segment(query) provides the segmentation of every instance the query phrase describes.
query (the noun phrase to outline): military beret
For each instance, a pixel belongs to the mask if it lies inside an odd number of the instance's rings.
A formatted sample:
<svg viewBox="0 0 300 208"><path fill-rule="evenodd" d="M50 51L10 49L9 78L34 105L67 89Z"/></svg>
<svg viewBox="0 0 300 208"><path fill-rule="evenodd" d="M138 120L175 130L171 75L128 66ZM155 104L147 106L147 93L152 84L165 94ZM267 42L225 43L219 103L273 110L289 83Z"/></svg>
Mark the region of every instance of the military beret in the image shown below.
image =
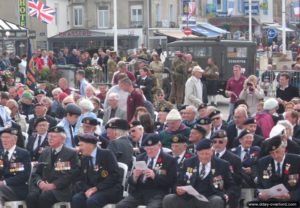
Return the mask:
<svg viewBox="0 0 300 208"><path fill-rule="evenodd" d="M197 124L196 124L191 128L196 130L204 136L205 136L207 132L206 131L204 128Z"/></svg>
<svg viewBox="0 0 300 208"><path fill-rule="evenodd" d="M202 140L197 144L196 149L198 151L200 151L206 149L210 149L212 145L211 140L208 139L204 139Z"/></svg>
<svg viewBox="0 0 300 208"><path fill-rule="evenodd" d="M142 125L141 122L136 120L137 121L133 121L130 125L130 128L132 128Z"/></svg>
<svg viewBox="0 0 300 208"><path fill-rule="evenodd" d="M81 115L81 109L75 104L71 103L67 105L65 109L65 112L73 115L79 115L77 116Z"/></svg>
<svg viewBox="0 0 300 208"><path fill-rule="evenodd" d="M105 129L109 128L116 129L125 130L129 130L129 125L127 121L128 120L120 119L116 119L110 122L105 125Z"/></svg>
<svg viewBox="0 0 300 208"><path fill-rule="evenodd" d="M3 129L0 133L1 136L3 133L8 133L14 135L18 136L16 135L18 135L18 130L14 128L7 128Z"/></svg>
<svg viewBox="0 0 300 208"><path fill-rule="evenodd" d="M180 134L176 135L174 135L171 139L171 143L186 143L187 142L187 138L184 136Z"/></svg>
<svg viewBox="0 0 300 208"><path fill-rule="evenodd" d="M179 112L186 109L188 105L181 105L178 109Z"/></svg>
<svg viewBox="0 0 300 208"><path fill-rule="evenodd" d="M279 136L275 136L267 140L268 141L268 145L267 152L270 152L275 150L281 146L282 142L281 137Z"/></svg>
<svg viewBox="0 0 300 208"><path fill-rule="evenodd" d="M256 124L256 119L252 117L249 118L248 118L244 121L243 125L254 124Z"/></svg>
<svg viewBox="0 0 300 208"><path fill-rule="evenodd" d="M207 108L207 104L203 103L199 105L198 110L199 111L201 109Z"/></svg>
<svg viewBox="0 0 300 208"><path fill-rule="evenodd" d="M51 128L48 130L48 133L52 132L57 133L65 133L65 131L63 127L59 126L55 126Z"/></svg>
<svg viewBox="0 0 300 208"><path fill-rule="evenodd" d="M38 89L34 91L34 95L36 96L42 94L44 94L45 96L46 92L45 91Z"/></svg>
<svg viewBox="0 0 300 208"><path fill-rule="evenodd" d="M78 135L79 142L80 141L87 143L96 144L97 144L98 140L98 139L95 135L91 134L82 134Z"/></svg>
<svg viewBox="0 0 300 208"><path fill-rule="evenodd" d="M97 126L99 123L97 119L92 117L86 117L82 119L82 123L88 124L93 126Z"/></svg>
<svg viewBox="0 0 300 208"><path fill-rule="evenodd" d="M221 112L219 110L215 110L213 111L207 116L211 119L215 116L220 115Z"/></svg>
<svg viewBox="0 0 300 208"><path fill-rule="evenodd" d="M46 118L45 117L41 117L36 119L34 125L34 127L35 129L37 125L42 122L48 122Z"/></svg>
<svg viewBox="0 0 300 208"><path fill-rule="evenodd" d="M142 142L142 146L152 146L158 143L159 141L160 143L160 136L158 134L150 133L152 134L148 134L144 141Z"/></svg>
<svg viewBox="0 0 300 208"><path fill-rule="evenodd" d="M206 117L198 119L197 124L202 125L206 125L211 124L211 119L209 117Z"/></svg>
<svg viewBox="0 0 300 208"><path fill-rule="evenodd" d="M212 140L216 138L223 138L227 137L226 131L221 129L219 130L218 130L214 132L213 133L210 139Z"/></svg>
<svg viewBox="0 0 300 208"><path fill-rule="evenodd" d="M246 129L242 131L237 138L237 139L241 139L242 138L248 134L251 134L249 130L247 129Z"/></svg>

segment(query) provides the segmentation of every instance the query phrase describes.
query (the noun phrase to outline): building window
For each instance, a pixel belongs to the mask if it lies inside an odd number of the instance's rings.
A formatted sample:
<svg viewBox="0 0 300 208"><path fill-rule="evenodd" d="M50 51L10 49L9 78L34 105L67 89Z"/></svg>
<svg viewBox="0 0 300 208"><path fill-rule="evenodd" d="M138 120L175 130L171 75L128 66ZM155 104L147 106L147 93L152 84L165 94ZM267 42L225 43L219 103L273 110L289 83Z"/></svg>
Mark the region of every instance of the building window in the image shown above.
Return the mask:
<svg viewBox="0 0 300 208"><path fill-rule="evenodd" d="M74 6L73 9L73 14L74 26L83 26L83 6Z"/></svg>
<svg viewBox="0 0 300 208"><path fill-rule="evenodd" d="M223 2L222 1L224 0L217 0L217 11L223 11L223 7L222 6Z"/></svg>
<svg viewBox="0 0 300 208"><path fill-rule="evenodd" d="M131 13L131 25L134 25L135 27L139 27L143 25L143 19L142 6L140 5L135 5L130 7Z"/></svg>
<svg viewBox="0 0 300 208"><path fill-rule="evenodd" d="M160 12L160 4L156 4L156 12L155 10L156 14L156 20L157 22L162 20L161 19L160 15L161 17Z"/></svg>
<svg viewBox="0 0 300 208"><path fill-rule="evenodd" d="M173 4L170 4L169 11L169 18L171 22L174 21L174 9Z"/></svg>
<svg viewBox="0 0 300 208"><path fill-rule="evenodd" d="M55 4L55 24L58 25L58 15L59 9L57 8L59 8L58 4Z"/></svg>
<svg viewBox="0 0 300 208"><path fill-rule="evenodd" d="M108 6L100 6L102 7L98 7L97 13L98 21L98 28L108 28L109 26L109 11Z"/></svg>

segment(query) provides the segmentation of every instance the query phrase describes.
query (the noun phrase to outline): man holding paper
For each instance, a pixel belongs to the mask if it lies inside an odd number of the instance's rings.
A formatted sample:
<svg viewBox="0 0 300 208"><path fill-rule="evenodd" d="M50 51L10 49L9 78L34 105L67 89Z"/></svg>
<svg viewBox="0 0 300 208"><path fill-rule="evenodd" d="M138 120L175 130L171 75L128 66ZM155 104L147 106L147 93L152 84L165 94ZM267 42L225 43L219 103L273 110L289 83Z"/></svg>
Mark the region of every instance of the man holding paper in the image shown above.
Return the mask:
<svg viewBox="0 0 300 208"><path fill-rule="evenodd" d="M300 156L298 155L290 154L285 152L286 146L282 141L280 136L275 136L268 140L268 152L271 154L265 157L264 157L258 161L258 179L257 183L258 191L258 198L263 201L272 201L276 200L281 201L300 201L300 184L299 180L300 166ZM282 191L286 188L286 191ZM277 187L276 185L281 185ZM274 188L275 185L277 188Z"/></svg>
<svg viewBox="0 0 300 208"><path fill-rule="evenodd" d="M133 174L129 177L128 182L131 188L130 195L121 201L115 206L118 208L127 208L136 207L140 205L145 205L152 208L162 208L162 201L165 195L169 193L170 188L176 183L176 167L177 165L175 159L170 156L162 151L161 146L162 148L159 135L155 134L149 134L142 144L146 152L141 154L137 156L137 162L133 171Z"/></svg>
<svg viewBox="0 0 300 208"><path fill-rule="evenodd" d="M180 172L176 189L176 194L171 194L165 197L163 203L163 208L180 208L184 207L193 208L205 207L216 208L224 208L229 199L229 197L235 189L235 184L233 180L231 172L229 168L229 163L216 157L213 157L213 151L211 147L211 140L205 139L199 142L196 148L197 152L197 156L191 158L184 161L183 167ZM199 194L195 193L196 190Z"/></svg>

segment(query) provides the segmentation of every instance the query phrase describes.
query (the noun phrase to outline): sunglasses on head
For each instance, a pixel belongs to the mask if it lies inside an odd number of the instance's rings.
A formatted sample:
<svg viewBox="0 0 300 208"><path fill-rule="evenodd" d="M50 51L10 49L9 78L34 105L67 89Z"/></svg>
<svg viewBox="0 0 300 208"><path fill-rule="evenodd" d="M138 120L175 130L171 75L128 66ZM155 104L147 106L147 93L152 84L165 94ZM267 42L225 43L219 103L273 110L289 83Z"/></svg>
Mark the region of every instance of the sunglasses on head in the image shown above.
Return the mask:
<svg viewBox="0 0 300 208"><path fill-rule="evenodd" d="M221 140L213 140L213 144L218 144L216 143L222 144L225 142Z"/></svg>

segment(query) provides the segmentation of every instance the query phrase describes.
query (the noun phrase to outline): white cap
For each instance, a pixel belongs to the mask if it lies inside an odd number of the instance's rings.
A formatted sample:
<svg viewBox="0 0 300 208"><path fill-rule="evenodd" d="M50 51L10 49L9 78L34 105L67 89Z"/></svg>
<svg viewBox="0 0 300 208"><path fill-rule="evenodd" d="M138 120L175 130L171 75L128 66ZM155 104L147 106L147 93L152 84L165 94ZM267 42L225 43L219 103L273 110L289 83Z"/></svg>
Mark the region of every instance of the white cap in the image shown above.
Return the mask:
<svg viewBox="0 0 300 208"><path fill-rule="evenodd" d="M276 136L280 136L284 134L285 134L285 127L283 125L279 124L278 124L274 126L271 131L269 135L269 138L272 138Z"/></svg>
<svg viewBox="0 0 300 208"><path fill-rule="evenodd" d="M205 71L199 66L195 66L192 71L193 72L199 72L203 73Z"/></svg>
<svg viewBox="0 0 300 208"><path fill-rule="evenodd" d="M270 110L274 109L278 107L278 101L274 98L270 98L264 102L264 104L263 109L266 110Z"/></svg>
<svg viewBox="0 0 300 208"><path fill-rule="evenodd" d="M167 121L176 120L182 120L182 118L178 110L174 109L172 109L168 114L166 118Z"/></svg>

